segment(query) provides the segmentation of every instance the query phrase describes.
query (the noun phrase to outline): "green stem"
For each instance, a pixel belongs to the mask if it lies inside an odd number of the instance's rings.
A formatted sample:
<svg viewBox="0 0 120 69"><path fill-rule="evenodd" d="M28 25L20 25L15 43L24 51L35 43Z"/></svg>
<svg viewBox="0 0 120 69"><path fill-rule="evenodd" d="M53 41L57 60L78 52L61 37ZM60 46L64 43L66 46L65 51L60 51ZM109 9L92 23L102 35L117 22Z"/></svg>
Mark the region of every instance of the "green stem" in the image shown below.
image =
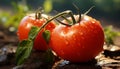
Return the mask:
<svg viewBox="0 0 120 69"><path fill-rule="evenodd" d="M63 16L60 16L64 19L70 24L72 23L70 20Z"/></svg>
<svg viewBox="0 0 120 69"><path fill-rule="evenodd" d="M73 23L73 24L77 23L74 17L72 12L69 12L70 17L71 16Z"/></svg>
<svg viewBox="0 0 120 69"><path fill-rule="evenodd" d="M73 4L75 8L76 8L79 15L79 17L77 21L78 24L81 20L81 13L79 8L74 4Z"/></svg>
<svg viewBox="0 0 120 69"><path fill-rule="evenodd" d="M85 15L89 13L95 6L93 6L89 8L84 14Z"/></svg>
<svg viewBox="0 0 120 69"><path fill-rule="evenodd" d="M36 19L40 19L41 17L42 12L42 8L40 7L36 10L35 17Z"/></svg>
<svg viewBox="0 0 120 69"><path fill-rule="evenodd" d="M39 11L38 10L35 14L35 18L38 19L42 18L41 17L41 12Z"/></svg>
<svg viewBox="0 0 120 69"><path fill-rule="evenodd" d="M58 22L64 25L69 26L73 26L71 24L67 24L60 21L61 20L56 19Z"/></svg>
<svg viewBox="0 0 120 69"><path fill-rule="evenodd" d="M58 14L50 19L46 22L40 27L39 31L41 31L42 27L43 28L53 20L56 18L65 14L70 14L72 12L68 10L69 11L65 11Z"/></svg>

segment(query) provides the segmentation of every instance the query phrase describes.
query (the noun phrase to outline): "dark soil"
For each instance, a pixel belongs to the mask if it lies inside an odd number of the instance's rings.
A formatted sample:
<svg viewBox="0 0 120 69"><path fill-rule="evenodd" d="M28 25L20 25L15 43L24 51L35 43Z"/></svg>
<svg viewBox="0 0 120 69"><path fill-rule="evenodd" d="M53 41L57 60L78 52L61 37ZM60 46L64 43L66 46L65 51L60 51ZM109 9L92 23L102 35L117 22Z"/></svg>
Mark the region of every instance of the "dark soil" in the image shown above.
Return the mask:
<svg viewBox="0 0 120 69"><path fill-rule="evenodd" d="M60 59L57 57L55 57L55 62L51 64L49 64L42 62L42 61L44 57L44 52L37 51L33 51L30 57L24 64L20 66L16 66L15 59L15 53L18 43L18 39L16 33L17 32L11 32L10 33L9 28L4 28L1 24L0 27L0 69L120 69L120 50L119 46L112 45L109 47L108 48L105 44L104 47L106 47L105 50L94 59L91 61L84 63L71 63L71 62ZM112 51L110 51L114 48L116 50Z"/></svg>

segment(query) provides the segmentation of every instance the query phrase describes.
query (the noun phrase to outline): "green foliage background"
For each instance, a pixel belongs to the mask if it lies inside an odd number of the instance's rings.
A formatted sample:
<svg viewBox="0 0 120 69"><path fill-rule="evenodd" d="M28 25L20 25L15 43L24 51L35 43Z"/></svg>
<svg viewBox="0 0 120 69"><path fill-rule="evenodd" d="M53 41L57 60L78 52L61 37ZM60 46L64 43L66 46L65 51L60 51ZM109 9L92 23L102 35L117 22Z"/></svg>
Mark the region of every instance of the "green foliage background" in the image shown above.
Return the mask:
<svg viewBox="0 0 120 69"><path fill-rule="evenodd" d="M74 8L73 3L77 5L80 9L81 12L83 13L87 11L90 7L94 6L96 7L92 10L91 11L88 15L92 16L98 19L100 18L104 18L109 19L115 21L119 21L120 16L119 11L120 13L120 0L0 0L0 25L1 23L3 24L7 27L9 26L13 26L17 28L18 25L20 21L23 16L30 12L34 12L37 8L42 7L47 14L55 14L57 13L53 11L55 11L60 12L66 10L71 10L75 13L76 13L76 9ZM4 10L4 8L8 9L8 11Z"/></svg>

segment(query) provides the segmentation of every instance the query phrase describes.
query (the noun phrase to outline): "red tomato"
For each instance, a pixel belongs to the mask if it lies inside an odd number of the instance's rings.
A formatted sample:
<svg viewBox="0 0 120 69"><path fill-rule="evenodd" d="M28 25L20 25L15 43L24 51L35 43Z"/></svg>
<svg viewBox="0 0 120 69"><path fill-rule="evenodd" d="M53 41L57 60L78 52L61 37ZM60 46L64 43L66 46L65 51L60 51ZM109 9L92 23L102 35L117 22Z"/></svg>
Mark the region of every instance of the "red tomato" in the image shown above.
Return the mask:
<svg viewBox="0 0 120 69"><path fill-rule="evenodd" d="M86 62L91 60L97 56L103 49L104 39L104 34L101 24L100 26L100 22L86 15L82 15L81 20L80 22L75 24L71 26L61 25L58 26L52 31L50 41L50 46L55 53L60 57L66 60L73 62ZM78 17L76 14L75 19L78 19ZM68 19L70 19L69 17Z"/></svg>
<svg viewBox="0 0 120 69"><path fill-rule="evenodd" d="M27 15L29 16L26 16L22 19L18 28L18 30L17 34L20 40L23 40L28 38L28 35L30 30L32 26L36 26L39 27L44 23L46 22L46 19L43 18L39 19L34 19L36 18L32 15ZM48 49L48 45L42 36L42 34L43 30L41 31L40 31L36 37L36 39L34 41L34 47L33 48L37 50L43 50L43 51L47 49ZM55 26L54 22L52 22L48 24L45 28L48 30L52 31L55 27Z"/></svg>

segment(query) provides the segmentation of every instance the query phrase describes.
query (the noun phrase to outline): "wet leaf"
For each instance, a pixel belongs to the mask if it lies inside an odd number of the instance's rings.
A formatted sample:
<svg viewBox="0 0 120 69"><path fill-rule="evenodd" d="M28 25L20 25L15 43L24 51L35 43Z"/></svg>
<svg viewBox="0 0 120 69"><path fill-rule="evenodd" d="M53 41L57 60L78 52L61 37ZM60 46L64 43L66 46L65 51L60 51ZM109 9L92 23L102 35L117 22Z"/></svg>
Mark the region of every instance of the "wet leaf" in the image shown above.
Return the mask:
<svg viewBox="0 0 120 69"><path fill-rule="evenodd" d="M23 64L24 61L30 56L32 49L33 45L33 41L31 40L23 40L23 41L19 43L16 53L16 59L17 65L19 65Z"/></svg>
<svg viewBox="0 0 120 69"><path fill-rule="evenodd" d="M40 28L33 26L30 31L28 39L26 40L21 41L18 45L18 47L16 53L16 61L17 65L19 65L23 64L26 59L30 56L33 46L33 44L34 40L40 29Z"/></svg>
<svg viewBox="0 0 120 69"><path fill-rule="evenodd" d="M37 35L40 29L39 27L33 26L30 31L29 36L28 38L33 40Z"/></svg>

